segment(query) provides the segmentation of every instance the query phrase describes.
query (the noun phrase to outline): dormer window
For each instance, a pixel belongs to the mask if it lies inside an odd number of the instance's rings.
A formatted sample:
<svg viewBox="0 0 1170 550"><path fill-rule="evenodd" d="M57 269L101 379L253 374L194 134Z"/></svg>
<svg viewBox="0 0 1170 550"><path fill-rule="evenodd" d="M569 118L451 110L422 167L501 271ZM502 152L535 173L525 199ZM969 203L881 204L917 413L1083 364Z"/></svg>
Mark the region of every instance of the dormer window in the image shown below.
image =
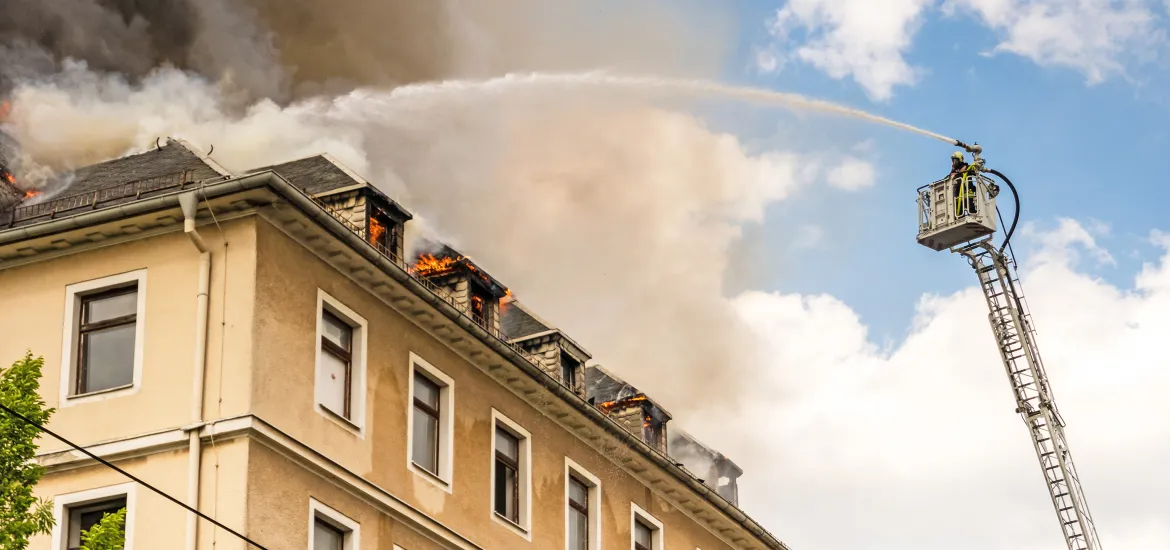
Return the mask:
<svg viewBox="0 0 1170 550"><path fill-rule="evenodd" d="M368 218L367 240L381 251L394 258L401 258L401 253L399 246L399 224L387 214L385 210L375 205L371 205Z"/></svg>
<svg viewBox="0 0 1170 550"><path fill-rule="evenodd" d="M577 379L580 366L580 362L564 351L562 350L560 354L561 370L561 379L563 384L567 387L573 389L577 387Z"/></svg>

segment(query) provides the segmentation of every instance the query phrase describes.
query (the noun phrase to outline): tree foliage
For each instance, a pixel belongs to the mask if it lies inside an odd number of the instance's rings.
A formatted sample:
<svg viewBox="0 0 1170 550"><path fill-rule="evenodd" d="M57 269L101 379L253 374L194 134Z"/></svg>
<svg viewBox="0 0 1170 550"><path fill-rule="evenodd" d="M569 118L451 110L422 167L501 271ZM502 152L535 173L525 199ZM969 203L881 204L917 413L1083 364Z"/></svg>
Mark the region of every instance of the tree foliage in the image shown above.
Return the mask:
<svg viewBox="0 0 1170 550"><path fill-rule="evenodd" d="M33 461L37 448L38 428L0 409L0 550L26 550L30 537L39 534L49 534L54 524L51 501L33 496L33 489L44 473L44 469ZM43 363L43 357L33 357L31 351L8 368L0 371L0 404L41 425L47 423L54 410L46 407L38 392Z"/></svg>
<svg viewBox="0 0 1170 550"><path fill-rule="evenodd" d="M89 529L81 534L81 545L80 550L119 550L123 548L125 539L124 530L126 508L122 508L117 512L104 515L100 521Z"/></svg>

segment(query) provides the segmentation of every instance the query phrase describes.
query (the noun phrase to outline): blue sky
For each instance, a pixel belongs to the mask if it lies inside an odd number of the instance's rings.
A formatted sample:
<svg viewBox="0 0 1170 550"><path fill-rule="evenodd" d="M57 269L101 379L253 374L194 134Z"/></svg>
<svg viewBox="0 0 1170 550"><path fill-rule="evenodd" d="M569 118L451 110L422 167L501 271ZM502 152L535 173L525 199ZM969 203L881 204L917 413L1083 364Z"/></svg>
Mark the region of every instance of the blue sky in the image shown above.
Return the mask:
<svg viewBox="0 0 1170 550"><path fill-rule="evenodd" d="M876 44L888 43L890 34L910 35L908 48L894 55L920 71L915 83L891 84L888 97L875 97L872 82L868 87L850 75L836 79L814 63L803 61L796 52L823 36L851 23L832 13L831 2L801 1L791 9L813 14L791 25L785 41L769 32L769 23L787 4L771 0L742 2L739 47L725 77L729 81L832 100L984 146L989 165L1006 173L1021 188L1024 221L1049 229L1061 217L1103 222L1110 230L1097 241L1114 252L1117 264L1095 267L1097 276L1124 285L1149 257L1148 231L1164 226L1161 204L1170 204L1170 191L1158 160L1166 154L1170 106L1161 90L1167 81L1159 62L1146 62L1125 51L1108 53L1126 72L1105 75L1101 82L1087 83L1086 68L1062 66L1040 48L1036 54L1004 52L984 55L1010 36L973 13L961 10L948 16L937 2L891 2L921 5L908 30L869 24L865 30ZM876 341L902 337L910 322L916 297L925 292L949 293L967 285L972 276L963 261L915 245L914 189L945 172L953 148L921 136L867 124L824 120L824 140L837 145L872 140L868 155L877 170L876 186L846 194L823 187L772 207L765 230L770 244L765 278L754 285L789 292L832 294L850 304L868 324ZM793 233L811 224L823 229L822 245L796 250L790 246ZM783 115L744 130L742 119L736 119L737 134L765 138L772 132L783 132ZM757 51L769 48L790 60L777 71L763 72L756 62ZM1151 2L1148 14L1165 20L1165 8ZM1017 251L1025 262L1029 243L1022 237ZM1103 42L1131 48L1132 37ZM865 46L865 32L851 31L859 45ZM1097 54L1080 50L1071 53L1088 58ZM799 263L801 269L784 269L784 263ZM834 223L834 220L862 220L866 223ZM979 0L964 2L977 8Z"/></svg>

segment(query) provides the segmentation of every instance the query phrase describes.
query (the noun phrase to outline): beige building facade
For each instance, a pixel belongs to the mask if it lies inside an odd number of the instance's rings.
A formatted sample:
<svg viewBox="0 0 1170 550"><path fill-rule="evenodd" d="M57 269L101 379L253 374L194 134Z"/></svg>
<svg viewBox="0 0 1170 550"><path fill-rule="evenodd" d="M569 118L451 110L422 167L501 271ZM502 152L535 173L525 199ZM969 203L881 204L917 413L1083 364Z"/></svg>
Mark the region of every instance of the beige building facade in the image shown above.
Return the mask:
<svg viewBox="0 0 1170 550"><path fill-rule="evenodd" d="M616 420L588 396L585 365L589 354L560 331L543 325L518 338L508 289L465 258L428 272L402 257L408 212L327 155L236 175L180 142L172 141L156 150L80 170L72 186L38 203L0 205L0 358L11 362L29 349L46 359L41 394L56 411L48 428L269 549L356 550L504 549L665 550L785 548L709 483L698 478L664 452L666 436L656 427L654 442ZM54 500L58 523L52 535L34 538L32 550L76 549L78 533L108 509L127 508L127 550L249 548L242 540L52 438L44 437L37 460L48 470L35 491Z"/></svg>

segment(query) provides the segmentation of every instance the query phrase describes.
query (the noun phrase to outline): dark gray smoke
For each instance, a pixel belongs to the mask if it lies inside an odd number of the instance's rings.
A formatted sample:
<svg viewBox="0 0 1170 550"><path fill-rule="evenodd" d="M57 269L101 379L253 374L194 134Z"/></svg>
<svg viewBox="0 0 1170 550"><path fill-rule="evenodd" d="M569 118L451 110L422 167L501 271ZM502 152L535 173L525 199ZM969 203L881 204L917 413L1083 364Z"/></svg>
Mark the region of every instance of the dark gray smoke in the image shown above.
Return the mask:
<svg viewBox="0 0 1170 550"><path fill-rule="evenodd" d="M57 73L66 59L83 61L92 72L121 74L133 85L158 67L169 66L198 74L234 93L242 105L264 97L282 103L308 95L344 93L362 85L388 86L455 77L487 76L509 71L608 69L653 70L658 73L708 73L717 67L727 50L709 46L717 41L688 39L697 18L687 22L653 2L630 6L616 0L498 0L491 2L463 0L4 0L0 5L0 95L17 83ZM707 36L724 34L729 28L722 10L709 10L701 15Z"/></svg>

